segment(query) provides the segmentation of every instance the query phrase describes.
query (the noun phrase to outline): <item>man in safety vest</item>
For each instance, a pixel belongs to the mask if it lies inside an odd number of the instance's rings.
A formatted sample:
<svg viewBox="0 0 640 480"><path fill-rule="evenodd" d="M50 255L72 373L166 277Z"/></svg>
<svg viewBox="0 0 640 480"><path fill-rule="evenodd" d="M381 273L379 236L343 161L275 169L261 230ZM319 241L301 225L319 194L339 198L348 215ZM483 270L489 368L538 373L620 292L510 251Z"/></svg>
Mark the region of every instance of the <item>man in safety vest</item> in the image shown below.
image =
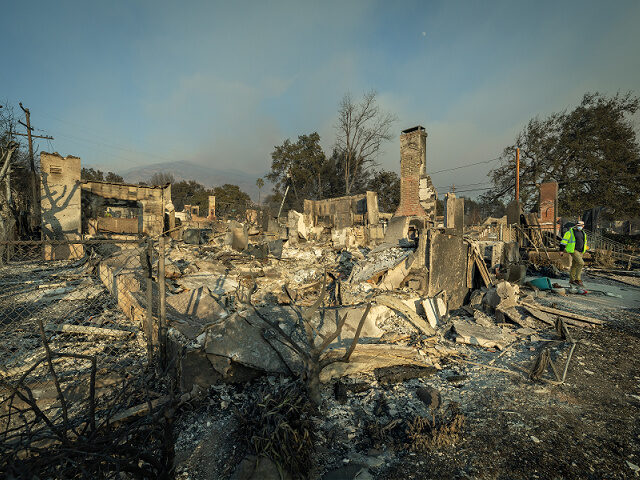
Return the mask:
<svg viewBox="0 0 640 480"><path fill-rule="evenodd" d="M572 261L570 271L570 284L582 286L581 275L584 263L583 259L583 255L588 248L586 234L583 230L584 226L584 222L580 220L577 225L571 228L565 233L561 242L561 248L571 255Z"/></svg>

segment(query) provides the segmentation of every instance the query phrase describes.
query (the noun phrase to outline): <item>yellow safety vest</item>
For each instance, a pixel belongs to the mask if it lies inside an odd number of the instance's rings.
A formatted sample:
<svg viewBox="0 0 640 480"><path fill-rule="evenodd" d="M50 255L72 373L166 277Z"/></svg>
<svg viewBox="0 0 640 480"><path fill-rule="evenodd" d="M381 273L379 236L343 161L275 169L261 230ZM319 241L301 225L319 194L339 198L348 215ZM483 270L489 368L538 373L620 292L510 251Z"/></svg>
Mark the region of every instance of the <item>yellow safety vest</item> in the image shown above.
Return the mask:
<svg viewBox="0 0 640 480"><path fill-rule="evenodd" d="M567 253L573 253L575 250L575 242L576 244L575 236L573 230L573 226L565 233L561 242L561 245L564 245ZM585 253L588 248L587 243L587 237L586 232L583 231L584 235L584 247L581 253Z"/></svg>

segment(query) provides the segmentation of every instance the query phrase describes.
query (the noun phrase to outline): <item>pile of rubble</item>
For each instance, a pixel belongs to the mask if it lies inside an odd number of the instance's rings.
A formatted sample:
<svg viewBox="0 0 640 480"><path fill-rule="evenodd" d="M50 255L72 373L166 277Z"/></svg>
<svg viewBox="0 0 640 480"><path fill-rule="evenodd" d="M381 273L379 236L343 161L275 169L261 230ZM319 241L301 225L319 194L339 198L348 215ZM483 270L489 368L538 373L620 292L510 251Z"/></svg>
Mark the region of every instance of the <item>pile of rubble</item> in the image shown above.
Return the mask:
<svg viewBox="0 0 640 480"><path fill-rule="evenodd" d="M397 449L418 449L406 435L409 430L418 444L432 445L443 435L455 444L461 416L456 402L441 402L441 393L452 393L468 376L469 347L504 352L517 340L535 341L559 324L584 327L603 323L599 320L537 304L540 291L502 280L489 273L473 243L468 241L467 277L462 282L467 294L463 305L453 303L446 289L427 297L424 285L406 283L421 252L420 239L372 247L339 248L328 238L321 242L270 240L260 235L249 236L240 224L231 223L228 230L202 245L170 241L165 250L168 353L182 392L200 391L216 408L205 424L239 429L233 410L246 406L256 388L284 384L301 377L306 383L306 392L323 411L322 420L316 419L316 447L326 445L330 452L315 459L316 477L323 471L336 471L325 478L360 478L367 469L375 470L393 457L392 450L378 450L383 445L393 444ZM190 427L188 417L183 418L186 433L178 438L179 457L187 471L201 452L197 447L207 432ZM128 274L142 282L146 275L142 268L126 270L118 256L126 252L105 258L99 266L105 285L118 285L118 278ZM259 478L268 467L257 460L238 468L258 469L233 478ZM319 395L315 400L309 386L313 368L317 369ZM425 243L447 232L422 233ZM336 440L346 457L336 462ZM424 422L432 417L441 430ZM136 309L127 303L126 308L134 318ZM466 286L485 282L484 286L474 289Z"/></svg>

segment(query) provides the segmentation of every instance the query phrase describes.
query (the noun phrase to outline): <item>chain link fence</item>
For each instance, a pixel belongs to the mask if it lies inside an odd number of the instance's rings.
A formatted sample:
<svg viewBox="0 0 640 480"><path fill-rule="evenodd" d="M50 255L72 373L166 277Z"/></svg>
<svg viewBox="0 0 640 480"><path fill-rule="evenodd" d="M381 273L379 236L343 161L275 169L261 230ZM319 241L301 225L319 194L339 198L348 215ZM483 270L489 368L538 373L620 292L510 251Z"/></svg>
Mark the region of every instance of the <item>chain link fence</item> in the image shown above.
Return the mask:
<svg viewBox="0 0 640 480"><path fill-rule="evenodd" d="M68 468L67 475L87 468L87 457L68 464L73 455L66 453L56 460L46 456L67 445L91 438L93 443L107 430L113 434L115 426L138 406L147 404L146 414L153 415L154 400L168 384L158 375L162 350L159 346L161 335L158 316L160 289L153 278L154 261L147 256L152 250L150 241L107 241L49 242L4 242L0 243L0 380L0 472L9 473L21 461L28 462L17 469L24 471L29 461L45 461L47 468ZM109 449L125 447L110 439L106 457L90 467L91 475L117 472L140 462ZM148 437L140 451L150 448L156 452L146 461L150 471L159 472L163 463L156 459L162 446L151 447L152 442ZM149 418L145 426L155 428ZM131 432L124 437L133 438Z"/></svg>

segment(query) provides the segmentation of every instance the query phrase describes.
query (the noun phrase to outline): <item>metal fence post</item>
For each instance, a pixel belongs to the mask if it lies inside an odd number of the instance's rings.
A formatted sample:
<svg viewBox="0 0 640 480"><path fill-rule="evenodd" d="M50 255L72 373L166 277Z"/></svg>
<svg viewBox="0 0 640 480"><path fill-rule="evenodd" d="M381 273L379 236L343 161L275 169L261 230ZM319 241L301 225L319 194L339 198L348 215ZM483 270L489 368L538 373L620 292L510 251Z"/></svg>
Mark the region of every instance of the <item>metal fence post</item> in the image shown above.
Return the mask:
<svg viewBox="0 0 640 480"><path fill-rule="evenodd" d="M158 329L159 337L160 359L162 369L166 367L166 305L165 290L165 237L161 236L159 239L159 262L158 279L159 301Z"/></svg>
<svg viewBox="0 0 640 480"><path fill-rule="evenodd" d="M150 364L153 358L153 349L155 344L154 340L153 323L153 282L152 278L153 262L153 240L149 238L147 241L147 249L146 253L148 270L146 284L146 299L147 307L146 311L147 335L147 342Z"/></svg>

